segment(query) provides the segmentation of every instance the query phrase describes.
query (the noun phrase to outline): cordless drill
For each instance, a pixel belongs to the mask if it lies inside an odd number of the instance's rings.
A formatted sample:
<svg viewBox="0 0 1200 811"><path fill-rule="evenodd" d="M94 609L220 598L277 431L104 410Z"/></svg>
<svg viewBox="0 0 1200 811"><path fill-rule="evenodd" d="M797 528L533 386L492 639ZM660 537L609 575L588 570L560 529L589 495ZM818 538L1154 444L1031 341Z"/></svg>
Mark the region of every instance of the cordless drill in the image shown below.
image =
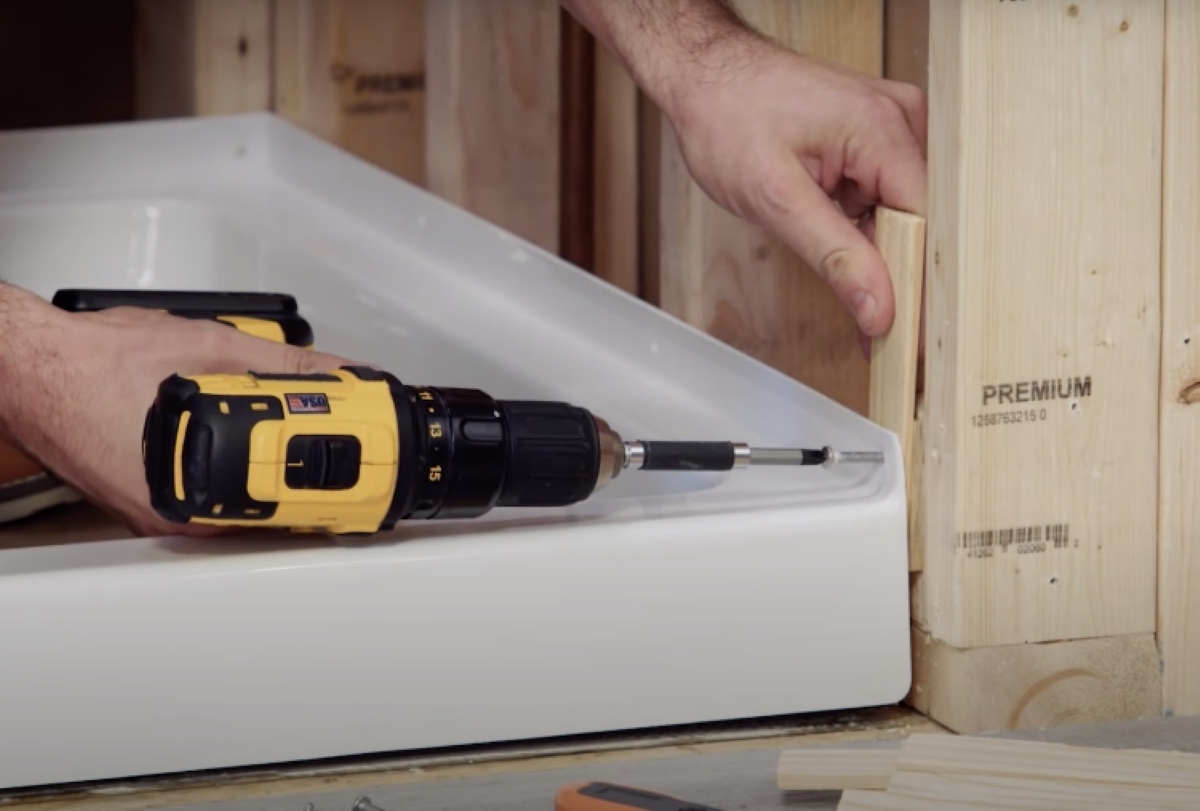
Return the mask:
<svg viewBox="0 0 1200 811"><path fill-rule="evenodd" d="M601 418L580 407L557 401L497 400L480 390L406 385L391 373L364 366L348 366L320 374L249 373L167 377L145 417L141 448L152 507L168 521L224 526L255 526L344 535L367 535L392 529L401 520L475 518L497 507L563 507L582 501L603 488L627 468L649 471L724 471L755 465L832 465L844 462L880 462L879 453L839 453L829 449L758 449L731 442L625 441ZM73 311L118 306L149 306L188 317L214 319L259 336L311 347L312 330L298 314L293 298L276 294L62 290L55 303Z"/></svg>

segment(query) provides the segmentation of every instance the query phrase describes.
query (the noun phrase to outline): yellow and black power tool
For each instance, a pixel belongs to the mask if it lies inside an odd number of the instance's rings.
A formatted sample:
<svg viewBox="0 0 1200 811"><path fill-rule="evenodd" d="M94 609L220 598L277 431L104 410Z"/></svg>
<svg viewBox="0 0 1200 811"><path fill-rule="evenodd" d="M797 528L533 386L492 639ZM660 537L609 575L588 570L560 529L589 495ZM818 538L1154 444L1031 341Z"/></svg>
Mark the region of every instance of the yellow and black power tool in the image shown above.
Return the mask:
<svg viewBox="0 0 1200 811"><path fill-rule="evenodd" d="M143 457L152 506L165 519L177 523L280 528L343 535L367 535L393 528L400 520L477 518L496 507L562 507L587 499L628 468L650 471L723 471L755 465L822 465L883 461L875 452L842 453L829 449L761 449L731 442L624 441L604 420L573 404L553 401L497 400L480 390L407 385L388 372L365 366L349 366L319 374L282 374L252 371L239 375L172 376L162 382L144 423ZM292 325L277 332L283 339L312 336L290 297L267 294L130 294L112 290L102 296L92 291L91 304L155 306L187 316L218 318L241 328L255 318ZM261 324L248 330L263 335Z"/></svg>

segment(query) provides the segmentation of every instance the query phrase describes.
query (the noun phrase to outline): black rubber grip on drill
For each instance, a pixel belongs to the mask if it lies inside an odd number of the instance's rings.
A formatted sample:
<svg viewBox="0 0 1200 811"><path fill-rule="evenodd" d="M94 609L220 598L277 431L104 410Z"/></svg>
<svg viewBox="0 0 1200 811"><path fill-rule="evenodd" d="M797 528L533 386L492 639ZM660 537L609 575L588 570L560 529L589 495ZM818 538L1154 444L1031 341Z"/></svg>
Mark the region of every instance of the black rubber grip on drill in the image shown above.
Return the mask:
<svg viewBox="0 0 1200 811"><path fill-rule="evenodd" d="M594 421L587 410L564 403L545 401L497 401L505 425L508 454L503 486L496 506L545 507L566 506L586 499L593 491L598 477L600 460L600 437Z"/></svg>
<svg viewBox="0 0 1200 811"><path fill-rule="evenodd" d="M659 441L642 442L644 450L644 462L639 469L650 471L726 471L733 468L735 460L735 449L732 442Z"/></svg>

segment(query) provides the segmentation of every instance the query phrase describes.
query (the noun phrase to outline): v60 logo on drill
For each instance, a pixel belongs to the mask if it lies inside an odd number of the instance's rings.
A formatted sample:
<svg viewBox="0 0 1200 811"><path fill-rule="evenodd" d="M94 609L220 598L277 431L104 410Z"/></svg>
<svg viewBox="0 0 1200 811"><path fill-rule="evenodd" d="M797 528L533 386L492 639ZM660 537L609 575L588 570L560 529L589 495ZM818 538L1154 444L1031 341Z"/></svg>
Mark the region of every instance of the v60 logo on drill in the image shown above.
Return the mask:
<svg viewBox="0 0 1200 811"><path fill-rule="evenodd" d="M289 412L295 414L326 414L330 413L330 406L326 395L318 393L312 394L285 394Z"/></svg>

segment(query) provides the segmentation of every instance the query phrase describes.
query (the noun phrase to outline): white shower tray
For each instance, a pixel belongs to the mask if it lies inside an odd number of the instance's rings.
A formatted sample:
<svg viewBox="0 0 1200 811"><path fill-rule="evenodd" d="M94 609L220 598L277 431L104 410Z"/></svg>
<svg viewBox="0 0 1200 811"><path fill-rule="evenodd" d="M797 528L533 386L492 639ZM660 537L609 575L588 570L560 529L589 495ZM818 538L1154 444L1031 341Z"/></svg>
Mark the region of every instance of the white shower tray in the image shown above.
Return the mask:
<svg viewBox="0 0 1200 811"><path fill-rule="evenodd" d="M48 297L64 287L266 290L292 293L314 328L318 348L384 367L407 383L481 388L496 397L565 399L603 416L626 438L709 439L885 451L887 463L834 469L755 469L723 475L626 474L592 500L565 510L498 510L474 521L410 524L362 546L252 532L231 539L135 538L10 548L0 551L0 787L18 787L890 704L902 699L911 683L904 485L896 437L832 401L514 236L266 114L8 133L0 136L0 278Z"/></svg>

